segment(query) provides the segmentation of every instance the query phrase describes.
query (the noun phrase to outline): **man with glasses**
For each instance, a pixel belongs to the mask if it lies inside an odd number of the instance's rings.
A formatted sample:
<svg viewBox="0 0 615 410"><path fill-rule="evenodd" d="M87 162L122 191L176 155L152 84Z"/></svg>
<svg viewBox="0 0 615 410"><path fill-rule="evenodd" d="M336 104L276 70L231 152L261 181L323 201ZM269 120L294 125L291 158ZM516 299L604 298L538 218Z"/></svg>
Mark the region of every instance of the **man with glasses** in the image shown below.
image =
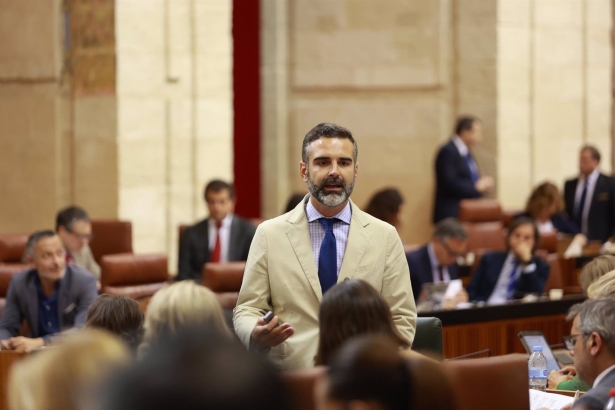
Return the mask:
<svg viewBox="0 0 615 410"><path fill-rule="evenodd" d="M406 256L410 271L411 282L415 299L418 300L423 284L428 283L446 283L459 277L459 268L457 264L457 259L464 256L467 248L467 233L461 224L455 218L447 218L437 223L430 242L416 251L407 253ZM467 294L462 289L461 299L467 301Z"/></svg>
<svg viewBox="0 0 615 410"><path fill-rule="evenodd" d="M56 220L56 231L62 242L66 250L66 262L82 268L90 272L99 279L100 277L100 266L96 263L89 245L92 238L92 229L90 219L86 211L79 207L75 206L71 206L61 210L57 215Z"/></svg>
<svg viewBox="0 0 615 410"><path fill-rule="evenodd" d="M609 390L615 386L615 297L608 298L587 300L581 304L574 305L569 311L568 320L573 320L570 336L564 336L564 343L573 358L578 377L593 387L572 405L572 410L602 410L609 399Z"/></svg>

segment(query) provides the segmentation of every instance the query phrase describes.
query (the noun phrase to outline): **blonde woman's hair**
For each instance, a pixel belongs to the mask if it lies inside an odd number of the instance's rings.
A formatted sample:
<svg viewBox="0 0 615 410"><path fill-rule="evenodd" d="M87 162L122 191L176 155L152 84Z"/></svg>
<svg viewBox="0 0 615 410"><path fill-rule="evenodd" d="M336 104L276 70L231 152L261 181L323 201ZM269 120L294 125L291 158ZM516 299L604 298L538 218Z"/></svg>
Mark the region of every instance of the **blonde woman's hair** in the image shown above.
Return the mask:
<svg viewBox="0 0 615 410"><path fill-rule="evenodd" d="M223 334L230 337L231 333L225 321L221 307L216 296L211 290L192 281L180 281L160 290L151 299L145 316L144 329L145 333L139 353L143 354L145 350L163 336L175 334L184 327L194 325L204 325L213 326Z"/></svg>
<svg viewBox="0 0 615 410"><path fill-rule="evenodd" d="M611 255L602 255L595 258L584 266L579 277L579 282L584 292L587 293L590 285L599 278L606 274L608 272L615 270L615 256Z"/></svg>
<svg viewBox="0 0 615 410"><path fill-rule="evenodd" d="M546 182L537 186L532 192L526 204L526 213L528 213L532 219L537 219L542 210L554 203L556 204L557 210L558 212L563 210L563 200L556 185L550 182Z"/></svg>
<svg viewBox="0 0 615 410"><path fill-rule="evenodd" d="M126 345L107 332L91 329L85 329L73 335L67 336L59 346L42 350L15 364L9 375L8 394L9 410L50 410L57 409L70 410L80 408L90 392L104 382L112 371L130 362L132 357Z"/></svg>
<svg viewBox="0 0 615 410"><path fill-rule="evenodd" d="M588 298L593 299L597 299L611 296L615 296L615 269L605 274L596 280L587 288L587 292Z"/></svg>

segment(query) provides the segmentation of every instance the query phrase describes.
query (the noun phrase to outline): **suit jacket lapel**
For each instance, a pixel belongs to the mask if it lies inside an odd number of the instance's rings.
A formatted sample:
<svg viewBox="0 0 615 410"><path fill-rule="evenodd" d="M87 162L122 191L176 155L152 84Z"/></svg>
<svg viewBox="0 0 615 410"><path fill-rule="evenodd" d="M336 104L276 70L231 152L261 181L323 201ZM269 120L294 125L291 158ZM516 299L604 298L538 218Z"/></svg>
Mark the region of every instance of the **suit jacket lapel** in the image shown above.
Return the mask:
<svg viewBox="0 0 615 410"><path fill-rule="evenodd" d="M237 246L234 246L239 235L239 229L240 227L236 216L233 216L231 225L230 230L230 234L228 248L228 256L227 254L228 261L233 261L238 260L238 256L236 254L239 250Z"/></svg>
<svg viewBox="0 0 615 410"><path fill-rule="evenodd" d="M289 213L287 220L290 224L286 234L292 246L298 261L301 266L308 281L312 287L319 301L322 299L322 292L313 253L306 214L304 208L305 204L303 200L294 210Z"/></svg>
<svg viewBox="0 0 615 410"><path fill-rule="evenodd" d="M350 202L352 209L352 217L348 236L348 240L340 271L338 277L338 283L348 278L352 279L356 270L359 265L371 239L371 233L365 227L369 225L369 221L361 210L351 201Z"/></svg>
<svg viewBox="0 0 615 410"><path fill-rule="evenodd" d="M589 204L588 219L588 224L589 222L589 217L595 207L593 206L596 204L598 195L602 192L602 188L604 187L605 180L602 174L600 174L596 181L592 195L592 199Z"/></svg>
<svg viewBox="0 0 615 410"><path fill-rule="evenodd" d="M59 327L62 331L63 327L63 323L64 313L68 306L70 289L72 280L72 274L71 267L67 266L65 275L60 284L58 291L58 304L57 306L58 312Z"/></svg>
<svg viewBox="0 0 615 410"><path fill-rule="evenodd" d="M31 329L31 334L36 338L39 334L39 329L38 306L38 291L36 285L34 281L34 275L38 275L37 270L31 271L33 276L30 276L26 284L26 294L32 296L26 298L26 301Z"/></svg>
<svg viewBox="0 0 615 410"><path fill-rule="evenodd" d="M427 247L426 245L425 247L421 248L421 262L423 266L421 273L423 277L421 279L422 283L433 283L433 270ZM417 296L419 295L414 295Z"/></svg>

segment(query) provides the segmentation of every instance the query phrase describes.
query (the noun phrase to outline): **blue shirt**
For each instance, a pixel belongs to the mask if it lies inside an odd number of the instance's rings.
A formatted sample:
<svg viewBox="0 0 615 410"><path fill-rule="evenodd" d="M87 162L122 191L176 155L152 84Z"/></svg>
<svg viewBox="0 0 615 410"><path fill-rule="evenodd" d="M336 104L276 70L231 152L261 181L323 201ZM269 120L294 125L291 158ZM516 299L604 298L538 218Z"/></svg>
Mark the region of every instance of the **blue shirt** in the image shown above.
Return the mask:
<svg viewBox="0 0 615 410"><path fill-rule="evenodd" d="M54 293L49 297L46 296L44 292L38 275L35 275L34 281L37 289L38 295L39 328L40 336L42 337L60 332L60 328L58 310L58 291L61 280L57 282L54 287Z"/></svg>

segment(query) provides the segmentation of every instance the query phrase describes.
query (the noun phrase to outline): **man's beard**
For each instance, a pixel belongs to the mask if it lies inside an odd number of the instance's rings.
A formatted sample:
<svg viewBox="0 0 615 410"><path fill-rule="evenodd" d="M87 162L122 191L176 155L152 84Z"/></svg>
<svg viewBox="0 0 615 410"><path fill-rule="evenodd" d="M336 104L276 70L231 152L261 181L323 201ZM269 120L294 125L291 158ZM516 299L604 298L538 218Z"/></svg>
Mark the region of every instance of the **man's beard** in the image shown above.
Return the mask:
<svg viewBox="0 0 615 410"><path fill-rule="evenodd" d="M354 175L352 182L348 186L341 177L331 177L324 179L320 185L318 185L311 180L308 169L307 174L308 189L311 195L319 201L322 204L329 207L336 207L342 204L348 200L353 191L355 180ZM333 185L331 184L340 185L342 189L341 192L326 192L326 185Z"/></svg>

